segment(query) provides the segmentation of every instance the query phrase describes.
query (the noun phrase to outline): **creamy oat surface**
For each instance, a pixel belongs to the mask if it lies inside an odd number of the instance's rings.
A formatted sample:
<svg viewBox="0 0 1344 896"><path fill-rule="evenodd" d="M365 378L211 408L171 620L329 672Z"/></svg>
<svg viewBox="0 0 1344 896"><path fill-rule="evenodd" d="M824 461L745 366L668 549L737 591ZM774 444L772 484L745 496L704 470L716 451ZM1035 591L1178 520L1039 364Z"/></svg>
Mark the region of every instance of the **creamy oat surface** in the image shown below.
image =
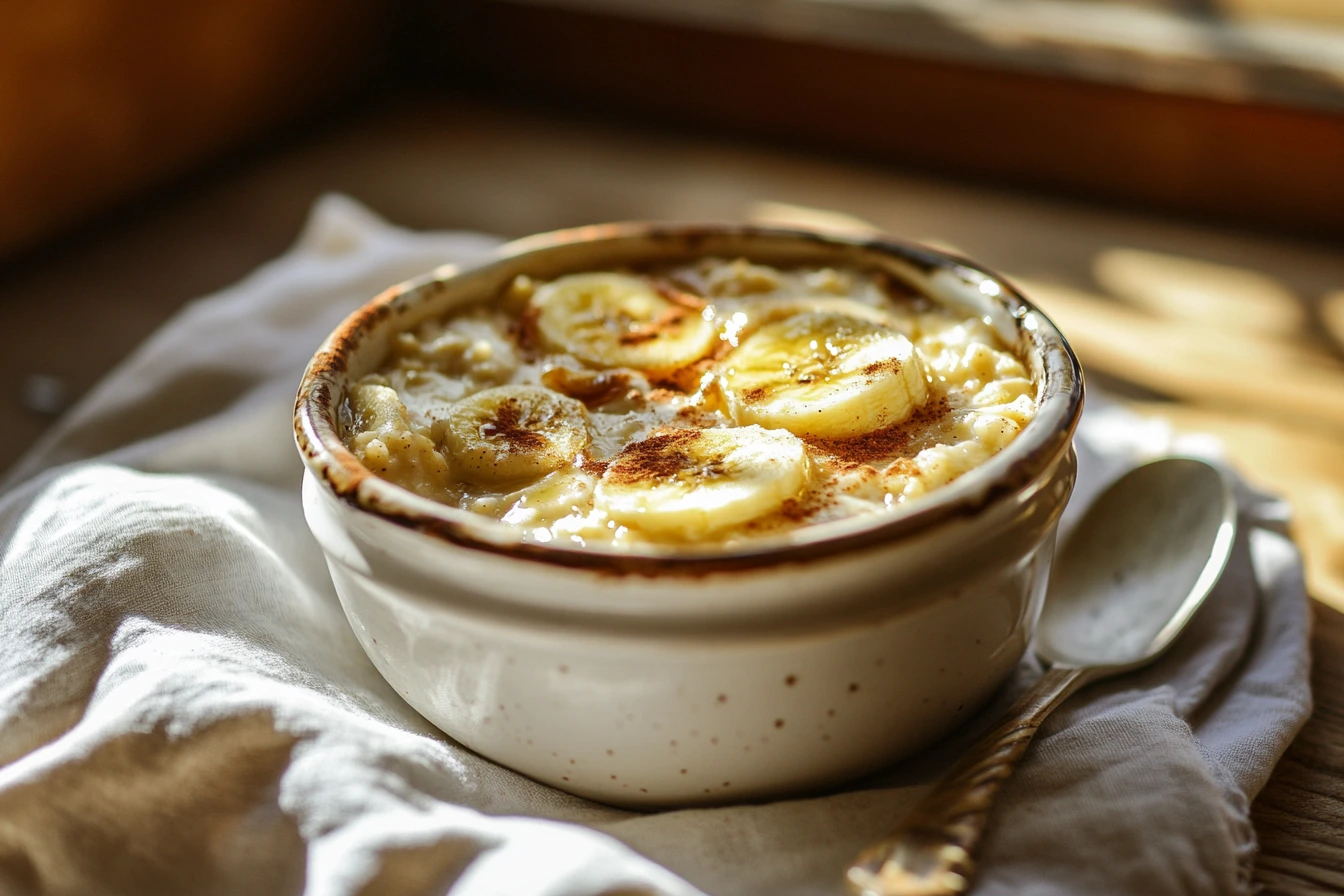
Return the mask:
<svg viewBox="0 0 1344 896"><path fill-rule="evenodd" d="M593 271L544 282L518 278L498 302L469 306L398 336L381 369L352 385L341 417L347 446L375 474L427 498L500 520L530 541L612 549L683 543L735 545L841 517L888 513L960 476L1006 446L1035 414L1036 387L1022 361L1003 345L989 324L912 295L880 274L833 268L777 269L737 259L706 259L687 265L644 271Z"/></svg>

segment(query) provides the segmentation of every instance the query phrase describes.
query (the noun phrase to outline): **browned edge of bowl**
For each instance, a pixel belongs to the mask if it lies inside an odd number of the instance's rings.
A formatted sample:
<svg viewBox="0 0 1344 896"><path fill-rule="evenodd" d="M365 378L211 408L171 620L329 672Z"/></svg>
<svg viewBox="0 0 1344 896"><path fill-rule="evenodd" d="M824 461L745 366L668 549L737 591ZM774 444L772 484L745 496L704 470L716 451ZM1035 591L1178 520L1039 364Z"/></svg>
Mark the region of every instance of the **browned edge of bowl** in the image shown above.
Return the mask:
<svg viewBox="0 0 1344 896"><path fill-rule="evenodd" d="M1007 279L967 259L890 238L831 234L789 228L731 224L678 224L633 222L586 226L528 237L504 246L500 260L573 242L635 237L677 242L690 257L707 237L722 235L800 240L823 246L846 246L893 256L925 270L964 268L994 279L1003 289L996 299L1010 311L1020 338L1030 340L1045 362L1038 408L1048 400L1064 403L1056 427L1047 432L1039 415L998 456L1020 453L1000 476L982 490L954 501L923 500L909 511L890 520L824 541L749 546L732 552L679 555L629 554L487 539L472 530L492 521L461 518L470 512L434 504L374 475L343 445L336 420L335 394L348 369L348 355L361 339L395 313L395 301L405 293L448 278L434 273L387 289L346 318L326 339L306 368L296 399L294 422L296 442L306 464L327 490L346 503L393 523L460 547L550 565L614 575L693 576L757 569L783 562L804 562L869 548L921 532L949 520L971 516L1028 486L1067 452L1082 411L1084 380L1076 357L1054 323ZM1058 355L1065 363L1052 369L1049 360ZM1033 330L1023 324L1030 319L1039 322Z"/></svg>

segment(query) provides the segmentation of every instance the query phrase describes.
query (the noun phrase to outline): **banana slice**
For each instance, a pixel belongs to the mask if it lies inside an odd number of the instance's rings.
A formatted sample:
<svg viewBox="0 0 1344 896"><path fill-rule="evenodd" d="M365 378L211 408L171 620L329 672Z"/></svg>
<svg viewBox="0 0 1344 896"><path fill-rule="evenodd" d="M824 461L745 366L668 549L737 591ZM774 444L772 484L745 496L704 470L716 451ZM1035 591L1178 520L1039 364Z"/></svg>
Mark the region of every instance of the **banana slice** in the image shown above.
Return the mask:
<svg viewBox="0 0 1344 896"><path fill-rule="evenodd" d="M821 438L850 438L888 427L904 420L929 397L923 366L909 339L879 321L831 311L814 311L766 324L746 338L722 364L719 383L729 414L739 425L757 424L770 429L786 429L799 436Z"/></svg>
<svg viewBox="0 0 1344 896"><path fill-rule="evenodd" d="M683 301L663 295L645 279L618 273L585 273L566 276L538 287L532 299L538 333L551 348L566 352L587 363L605 367L627 367L658 373L672 372L705 357L718 341L712 314L705 314L705 306L688 295Z"/></svg>
<svg viewBox="0 0 1344 896"><path fill-rule="evenodd" d="M582 403L537 386L508 385L485 390L463 399L452 406L445 418L435 423L434 434L450 451L463 478L478 482L504 482L539 477L572 462L589 444L586 412Z"/></svg>
<svg viewBox="0 0 1344 896"><path fill-rule="evenodd" d="M695 540L776 511L801 493L810 475L807 448L801 440L786 432L750 426L740 428L664 430L625 447L608 466L594 493L595 506L620 523L653 534Z"/></svg>

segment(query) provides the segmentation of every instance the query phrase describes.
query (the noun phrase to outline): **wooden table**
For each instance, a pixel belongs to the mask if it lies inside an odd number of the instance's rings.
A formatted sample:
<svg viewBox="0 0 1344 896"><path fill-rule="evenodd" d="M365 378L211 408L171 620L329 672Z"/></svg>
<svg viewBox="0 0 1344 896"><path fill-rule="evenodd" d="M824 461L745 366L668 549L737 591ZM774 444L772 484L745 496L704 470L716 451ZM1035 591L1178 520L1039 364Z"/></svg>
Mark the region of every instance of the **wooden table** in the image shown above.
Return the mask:
<svg viewBox="0 0 1344 896"><path fill-rule="evenodd" d="M1344 256L1328 248L898 172L859 162L830 159L716 139L646 130L457 98L406 98L359 110L300 139L264 149L82 231L0 272L0 313L8 339L0 356L1 408L11 436L0 446L0 470L52 419L25 407L21 385L33 374L55 376L77 396L186 300L226 285L287 248L314 197L328 189L348 192L399 224L417 228L461 228L513 235L596 221L639 218L738 219L762 201L844 210L900 235L950 244L1011 275L1066 290L1098 294L1097 258L1118 247L1251 270L1271 279L1312 313L1323 296L1344 288ZM1268 893L1308 893L1344 889L1344 614L1317 602L1314 639L1316 710L1253 807L1262 844L1257 877Z"/></svg>
<svg viewBox="0 0 1344 896"><path fill-rule="evenodd" d="M1315 601L1315 626L1312 641L1314 667L1312 681L1316 704L1313 715L1277 767L1273 776L1253 805L1252 817L1261 842L1255 876L1268 893L1300 894L1344 891L1344 615L1332 608Z"/></svg>

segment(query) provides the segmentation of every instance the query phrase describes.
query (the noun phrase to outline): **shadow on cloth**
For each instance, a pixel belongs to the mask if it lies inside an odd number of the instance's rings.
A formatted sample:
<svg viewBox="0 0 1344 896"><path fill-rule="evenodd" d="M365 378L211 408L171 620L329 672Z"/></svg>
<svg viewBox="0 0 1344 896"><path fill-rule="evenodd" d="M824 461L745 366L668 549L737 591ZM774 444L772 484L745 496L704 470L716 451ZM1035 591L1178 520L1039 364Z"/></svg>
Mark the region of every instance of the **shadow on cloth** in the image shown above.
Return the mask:
<svg viewBox="0 0 1344 896"><path fill-rule="evenodd" d="M269 712L257 712L220 720L185 737L171 737L161 725L151 731L125 734L99 745L78 761L67 760L28 781L0 792L0 890L6 893L87 894L216 894L239 893L298 894L305 882L306 847L294 820L278 805L278 781L288 764L296 737L276 730ZM253 861L236 861L247 854Z"/></svg>

